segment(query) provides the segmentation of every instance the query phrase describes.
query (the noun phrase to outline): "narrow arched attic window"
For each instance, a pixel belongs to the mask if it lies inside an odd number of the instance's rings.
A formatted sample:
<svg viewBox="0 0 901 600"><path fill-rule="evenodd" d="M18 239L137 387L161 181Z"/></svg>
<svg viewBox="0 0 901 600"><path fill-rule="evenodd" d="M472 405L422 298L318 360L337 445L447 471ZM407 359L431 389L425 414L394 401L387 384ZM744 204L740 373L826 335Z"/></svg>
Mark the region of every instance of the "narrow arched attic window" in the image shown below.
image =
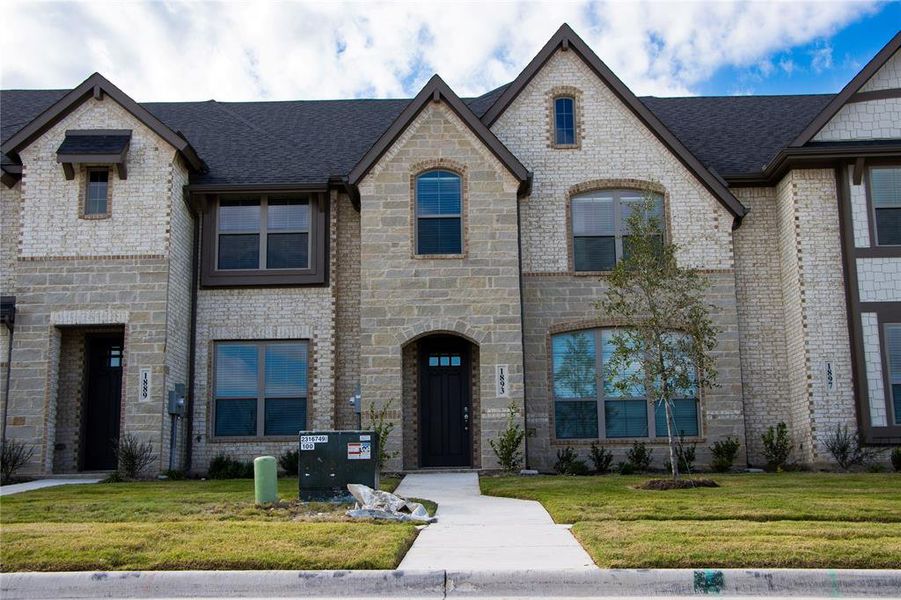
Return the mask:
<svg viewBox="0 0 901 600"><path fill-rule="evenodd" d="M455 173L445 170L431 170L418 175L416 179L416 211L415 246L417 255L462 255L462 188L461 177Z"/></svg>
<svg viewBox="0 0 901 600"><path fill-rule="evenodd" d="M569 96L561 96L554 99L554 121L555 145L562 146L574 145L576 143L575 136L575 101L573 97Z"/></svg>

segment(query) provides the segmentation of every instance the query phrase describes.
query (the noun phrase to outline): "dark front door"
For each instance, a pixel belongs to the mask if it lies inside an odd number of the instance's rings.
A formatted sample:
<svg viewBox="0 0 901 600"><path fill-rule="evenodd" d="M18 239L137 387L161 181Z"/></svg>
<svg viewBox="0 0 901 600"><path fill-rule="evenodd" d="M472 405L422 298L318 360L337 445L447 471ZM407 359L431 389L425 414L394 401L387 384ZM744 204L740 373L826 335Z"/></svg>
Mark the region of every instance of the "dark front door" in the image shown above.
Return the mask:
<svg viewBox="0 0 901 600"><path fill-rule="evenodd" d="M86 342L87 378L85 384L83 434L83 471L116 469L115 447L118 443L119 435L123 350L123 335L118 335L88 336Z"/></svg>
<svg viewBox="0 0 901 600"><path fill-rule="evenodd" d="M458 338L441 337L422 341L420 355L420 442L422 467L444 467L471 466L470 436L470 371L468 342Z"/></svg>

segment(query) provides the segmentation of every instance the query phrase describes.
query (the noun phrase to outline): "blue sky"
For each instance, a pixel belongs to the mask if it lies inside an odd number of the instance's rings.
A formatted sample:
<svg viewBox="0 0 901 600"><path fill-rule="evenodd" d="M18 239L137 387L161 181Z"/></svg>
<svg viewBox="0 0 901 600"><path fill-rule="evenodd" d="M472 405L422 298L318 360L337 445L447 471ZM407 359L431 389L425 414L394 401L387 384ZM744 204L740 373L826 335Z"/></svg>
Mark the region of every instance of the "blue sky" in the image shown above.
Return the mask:
<svg viewBox="0 0 901 600"><path fill-rule="evenodd" d="M460 96L475 96L512 80L563 22L568 22L622 80L640 95L713 95L835 92L841 88L901 26L901 1L860 0L800 1L533 0L527 1L470 0L417 2L336 0L332 1L268 0L216 2L208 0L51 1L5 0L3 33L0 43L0 88L72 88L97 70L139 101L200 100L240 101L372 97L411 97L437 71ZM27 55L28 60L7 59Z"/></svg>

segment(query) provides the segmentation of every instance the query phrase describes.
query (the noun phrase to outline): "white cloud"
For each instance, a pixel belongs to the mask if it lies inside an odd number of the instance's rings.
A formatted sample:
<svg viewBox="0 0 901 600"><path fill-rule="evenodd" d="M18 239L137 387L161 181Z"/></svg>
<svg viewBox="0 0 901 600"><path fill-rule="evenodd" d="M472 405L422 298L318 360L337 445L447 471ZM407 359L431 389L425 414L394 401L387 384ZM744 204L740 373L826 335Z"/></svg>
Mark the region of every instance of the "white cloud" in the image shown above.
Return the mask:
<svg viewBox="0 0 901 600"><path fill-rule="evenodd" d="M828 46L824 46L810 51L811 59L811 67L815 73L820 73L833 67L832 47Z"/></svg>
<svg viewBox="0 0 901 600"><path fill-rule="evenodd" d="M564 20L569 23L628 85L639 94L690 94L695 87L724 65L772 67L771 54L827 37L874 6L872 2L725 3L721 2L501 2L321 2L212 2L167 0L152 2L14 2L4 8L4 35L0 37L0 84L4 88L70 88L98 70L138 100L234 100L356 97L401 97L413 94L436 71L461 95L476 95L514 78ZM829 69L830 61L814 56L812 66Z"/></svg>

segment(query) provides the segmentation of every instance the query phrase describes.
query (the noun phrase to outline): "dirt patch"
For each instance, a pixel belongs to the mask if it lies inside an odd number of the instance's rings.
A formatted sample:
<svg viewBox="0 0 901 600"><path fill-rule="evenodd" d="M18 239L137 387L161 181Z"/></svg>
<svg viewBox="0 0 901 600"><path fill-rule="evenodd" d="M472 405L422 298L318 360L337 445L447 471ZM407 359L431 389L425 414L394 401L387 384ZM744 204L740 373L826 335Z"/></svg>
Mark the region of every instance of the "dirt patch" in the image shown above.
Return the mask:
<svg viewBox="0 0 901 600"><path fill-rule="evenodd" d="M205 512L220 520L243 520L247 519L281 521L297 521L316 522L320 521L339 522L351 522L344 512L353 506L345 503L307 502L293 500L258 506L252 503L223 503L209 507Z"/></svg>
<svg viewBox="0 0 901 600"><path fill-rule="evenodd" d="M653 479L636 486L636 489L653 490L659 491L676 489L711 488L721 487L715 481L708 479L682 479L674 481L671 479Z"/></svg>

